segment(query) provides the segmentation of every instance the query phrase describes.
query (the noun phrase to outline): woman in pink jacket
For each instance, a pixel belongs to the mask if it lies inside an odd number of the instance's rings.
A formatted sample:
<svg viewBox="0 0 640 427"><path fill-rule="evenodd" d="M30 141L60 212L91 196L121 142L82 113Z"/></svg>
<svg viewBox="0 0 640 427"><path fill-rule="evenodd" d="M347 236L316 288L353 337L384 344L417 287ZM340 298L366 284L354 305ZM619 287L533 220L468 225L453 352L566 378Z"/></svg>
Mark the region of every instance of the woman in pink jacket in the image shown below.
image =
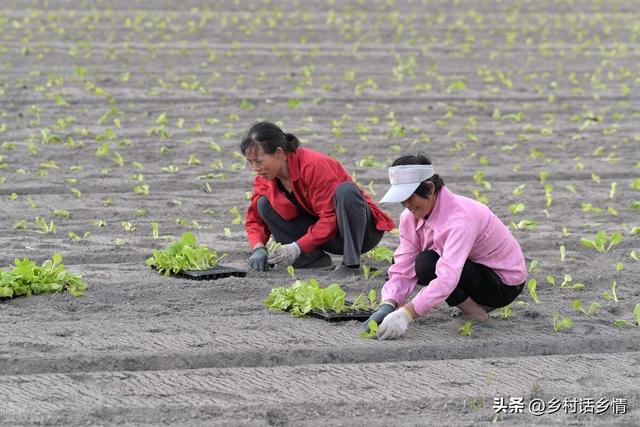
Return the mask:
<svg viewBox="0 0 640 427"><path fill-rule="evenodd" d="M403 335L413 320L426 314L443 301L460 309L464 317L477 322L488 321L487 311L510 304L522 291L527 274L523 253L516 239L496 215L484 204L453 193L446 188L443 181L435 172L430 160L423 155L398 157L389 170L390 187L380 203L401 203L405 209L400 216L400 244L394 254L394 264L388 269L388 280L381 289L383 303L369 320L375 320L379 325L377 335L379 339L393 339ZM406 300L417 284L424 286L410 302Z"/></svg>

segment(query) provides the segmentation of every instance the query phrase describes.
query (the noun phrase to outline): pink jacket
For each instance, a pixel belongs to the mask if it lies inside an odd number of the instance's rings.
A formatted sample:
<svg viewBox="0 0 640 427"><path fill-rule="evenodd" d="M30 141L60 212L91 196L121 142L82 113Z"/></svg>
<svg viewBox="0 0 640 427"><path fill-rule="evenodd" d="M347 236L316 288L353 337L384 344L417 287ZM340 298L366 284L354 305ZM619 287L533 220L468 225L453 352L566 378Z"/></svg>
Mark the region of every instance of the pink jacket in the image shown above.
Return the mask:
<svg viewBox="0 0 640 427"><path fill-rule="evenodd" d="M484 204L453 193L443 186L438 195L433 210L427 219L417 219L406 209L401 213L399 226L400 243L394 254L394 263L388 270L389 279L382 288L382 300L392 299L402 306L416 286L415 260L419 253L426 250L433 250L441 256L436 265L436 278L421 290L412 300L416 314L422 316L446 299L457 286L466 259L490 267L506 285L520 285L526 280L527 272L523 253L516 239L496 215Z"/></svg>

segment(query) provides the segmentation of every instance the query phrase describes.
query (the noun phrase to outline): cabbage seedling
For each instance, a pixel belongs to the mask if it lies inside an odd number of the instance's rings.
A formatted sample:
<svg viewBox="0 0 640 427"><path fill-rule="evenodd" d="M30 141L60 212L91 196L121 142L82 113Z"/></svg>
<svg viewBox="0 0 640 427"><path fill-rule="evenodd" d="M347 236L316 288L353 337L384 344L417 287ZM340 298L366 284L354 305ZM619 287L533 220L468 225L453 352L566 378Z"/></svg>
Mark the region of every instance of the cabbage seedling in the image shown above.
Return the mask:
<svg viewBox="0 0 640 427"><path fill-rule="evenodd" d="M368 257L374 260L379 262L384 261L389 263L393 263L393 257L394 251L387 247L379 246L372 249L365 254Z"/></svg>
<svg viewBox="0 0 640 427"><path fill-rule="evenodd" d="M148 266L155 266L159 273L166 276L188 270L204 270L214 268L225 255L218 256L217 252L210 249L204 245L197 245L195 236L190 232L186 232L181 236L180 240L174 243L163 250L154 250L152 256L145 261Z"/></svg>
<svg viewBox="0 0 640 427"><path fill-rule="evenodd" d="M555 331L558 332L564 329L568 329L572 327L573 326L573 322L570 318L566 317L562 318L561 317L558 311L556 310L553 315L553 326Z"/></svg>
<svg viewBox="0 0 640 427"><path fill-rule="evenodd" d="M596 302L591 303L588 309L586 311L584 308L581 301L578 299L574 299L572 303L572 307L574 311L575 311L581 312L589 316L595 312L600 306L600 304Z"/></svg>
<svg viewBox="0 0 640 427"><path fill-rule="evenodd" d="M595 249L599 252L607 252L614 246L620 243L622 239L622 234L619 232L613 232L610 238L605 231L601 230L596 235L594 239L581 238L580 243L586 247Z"/></svg>
<svg viewBox="0 0 640 427"><path fill-rule="evenodd" d="M462 336L471 336L473 331L473 323L470 321L466 321L459 329L459 334Z"/></svg>
<svg viewBox="0 0 640 427"><path fill-rule="evenodd" d="M539 303L539 301L536 288L537 288L537 283L536 279L531 279L527 282L527 286L529 293L531 297L535 303Z"/></svg>
<svg viewBox="0 0 640 427"><path fill-rule="evenodd" d="M615 280L612 282L611 289L611 294L607 291L603 292L602 296L605 300L609 301L614 300L617 304L619 301L616 291L617 283Z"/></svg>
<svg viewBox="0 0 640 427"><path fill-rule="evenodd" d="M376 338L377 334L378 326L377 322L374 320L370 320L368 323L366 331L361 332L359 336L362 338Z"/></svg>

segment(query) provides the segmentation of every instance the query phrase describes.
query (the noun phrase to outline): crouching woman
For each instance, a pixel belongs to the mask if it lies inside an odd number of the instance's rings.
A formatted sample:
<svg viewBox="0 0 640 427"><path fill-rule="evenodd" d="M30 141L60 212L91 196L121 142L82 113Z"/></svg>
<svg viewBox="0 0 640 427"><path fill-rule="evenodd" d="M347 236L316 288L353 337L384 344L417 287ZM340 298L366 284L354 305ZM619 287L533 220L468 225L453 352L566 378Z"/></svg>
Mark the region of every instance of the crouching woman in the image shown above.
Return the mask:
<svg viewBox="0 0 640 427"><path fill-rule="evenodd" d="M314 150L299 147L299 140L292 134L283 132L276 124L260 121L252 126L241 143L240 149L256 174L253 185L252 197L247 212L245 226L252 252L249 262L251 269L262 271L268 270L268 264L292 265L296 268L315 268L332 266L332 261L328 253L343 254L343 261L334 273L339 276L356 275L360 270L360 256L377 245L385 232L394 229L393 220L378 207L373 200L356 185L340 163L335 159ZM265 246L270 236L283 245L268 254Z"/></svg>
<svg viewBox="0 0 640 427"><path fill-rule="evenodd" d="M397 158L388 172L391 186L380 203L401 203L405 210L401 213L399 227L400 243L394 254L394 262L388 270L388 279L381 292L383 302L369 320L375 320L379 325L377 335L379 339L393 339L402 336L413 321L426 314L443 301L461 310L463 318L480 324L488 320L488 311L510 304L522 291L527 275L523 253L514 236L495 214L484 204L451 192L434 170L429 159L422 155ZM405 301L418 284L424 286L410 302Z"/></svg>

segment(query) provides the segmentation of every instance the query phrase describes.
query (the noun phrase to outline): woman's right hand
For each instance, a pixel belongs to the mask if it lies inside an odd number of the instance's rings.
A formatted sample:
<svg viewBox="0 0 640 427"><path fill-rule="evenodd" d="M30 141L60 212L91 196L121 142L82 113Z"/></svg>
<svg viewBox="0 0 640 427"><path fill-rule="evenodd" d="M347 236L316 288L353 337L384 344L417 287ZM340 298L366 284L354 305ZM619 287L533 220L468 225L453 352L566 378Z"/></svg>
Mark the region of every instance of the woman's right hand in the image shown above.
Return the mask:
<svg viewBox="0 0 640 427"><path fill-rule="evenodd" d="M365 322L363 327L364 331L369 332L369 322L373 320L379 325L380 325L386 316L395 311L395 304L391 301L386 301L381 304L378 308Z"/></svg>
<svg viewBox="0 0 640 427"><path fill-rule="evenodd" d="M261 246L254 249L249 259L249 265L252 270L263 271L267 271L267 263L268 255L266 247Z"/></svg>

